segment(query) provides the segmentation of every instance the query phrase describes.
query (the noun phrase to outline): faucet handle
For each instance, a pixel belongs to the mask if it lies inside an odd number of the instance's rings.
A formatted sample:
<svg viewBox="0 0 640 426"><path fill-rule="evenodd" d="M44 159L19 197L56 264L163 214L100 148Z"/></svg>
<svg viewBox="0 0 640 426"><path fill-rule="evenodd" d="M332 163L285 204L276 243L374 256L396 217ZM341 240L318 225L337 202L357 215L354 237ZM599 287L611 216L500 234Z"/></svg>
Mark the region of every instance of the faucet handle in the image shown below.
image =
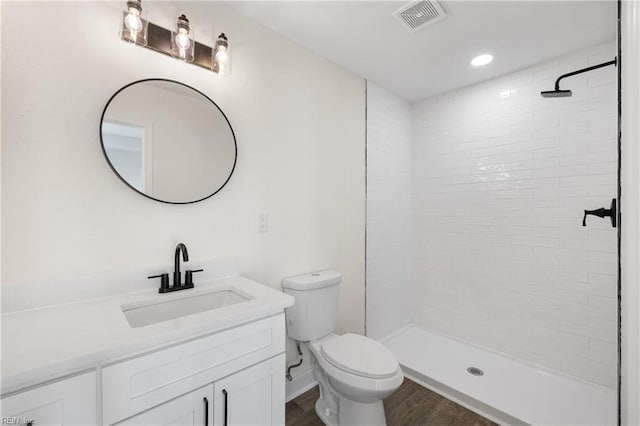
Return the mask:
<svg viewBox="0 0 640 426"><path fill-rule="evenodd" d="M196 270L191 270L185 271L185 286L189 286L193 287L193 273L200 272L204 271L204 269L200 269Z"/></svg>
<svg viewBox="0 0 640 426"><path fill-rule="evenodd" d="M148 279L159 278L161 279L161 285L160 283L159 293L164 293L168 291L169 291L169 274L167 273L157 275L149 276Z"/></svg>

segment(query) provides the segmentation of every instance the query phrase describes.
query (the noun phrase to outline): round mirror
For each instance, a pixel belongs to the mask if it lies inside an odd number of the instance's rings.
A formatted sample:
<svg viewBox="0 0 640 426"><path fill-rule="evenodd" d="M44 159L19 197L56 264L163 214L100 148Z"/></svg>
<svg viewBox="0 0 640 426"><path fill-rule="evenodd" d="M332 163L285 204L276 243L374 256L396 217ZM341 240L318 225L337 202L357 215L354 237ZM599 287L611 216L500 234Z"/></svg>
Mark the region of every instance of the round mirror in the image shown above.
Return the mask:
<svg viewBox="0 0 640 426"><path fill-rule="evenodd" d="M229 180L236 164L237 150L234 132L228 120L220 108L204 94L179 82L162 79L148 79L132 83L117 91L107 103L101 119L101 139L103 152L110 166L123 182L146 197L166 203L185 204L203 200L217 193Z"/></svg>

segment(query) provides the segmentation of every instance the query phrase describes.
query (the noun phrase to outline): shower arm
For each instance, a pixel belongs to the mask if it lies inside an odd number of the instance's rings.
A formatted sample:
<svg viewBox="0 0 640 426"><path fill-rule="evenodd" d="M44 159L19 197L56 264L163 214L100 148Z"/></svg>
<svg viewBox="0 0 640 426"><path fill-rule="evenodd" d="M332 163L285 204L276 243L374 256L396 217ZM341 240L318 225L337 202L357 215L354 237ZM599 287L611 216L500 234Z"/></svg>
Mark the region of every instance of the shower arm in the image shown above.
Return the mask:
<svg viewBox="0 0 640 426"><path fill-rule="evenodd" d="M560 76L555 83L555 90L558 91L560 90L559 85L561 80L565 78L597 69L608 66L613 65L617 65L617 58L612 59L614 60L592 66L568 73Z"/></svg>

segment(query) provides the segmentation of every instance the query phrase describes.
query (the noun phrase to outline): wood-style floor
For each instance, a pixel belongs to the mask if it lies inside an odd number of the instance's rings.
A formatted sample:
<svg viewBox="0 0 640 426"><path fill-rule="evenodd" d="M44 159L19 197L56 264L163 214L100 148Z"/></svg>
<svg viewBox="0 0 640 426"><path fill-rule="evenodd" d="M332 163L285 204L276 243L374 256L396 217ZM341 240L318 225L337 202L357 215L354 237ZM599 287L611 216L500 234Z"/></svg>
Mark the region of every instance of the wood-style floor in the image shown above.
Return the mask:
<svg viewBox="0 0 640 426"><path fill-rule="evenodd" d="M385 413L388 426L497 426L496 424L461 406L405 378L401 387L393 394L384 400ZM315 413L315 403L319 396L318 386L290 401L286 406L286 426L323 426L322 422Z"/></svg>

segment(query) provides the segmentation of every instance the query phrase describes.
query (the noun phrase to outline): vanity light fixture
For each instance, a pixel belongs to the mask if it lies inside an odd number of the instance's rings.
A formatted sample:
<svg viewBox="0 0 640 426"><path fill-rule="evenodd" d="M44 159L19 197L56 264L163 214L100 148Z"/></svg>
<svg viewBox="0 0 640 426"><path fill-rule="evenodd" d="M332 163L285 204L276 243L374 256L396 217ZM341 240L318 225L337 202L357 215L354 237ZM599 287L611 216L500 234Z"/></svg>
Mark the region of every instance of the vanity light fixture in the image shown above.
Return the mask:
<svg viewBox="0 0 640 426"><path fill-rule="evenodd" d="M221 33L216 40L213 48L195 41L194 31L187 17L183 14L178 17L174 31L161 27L146 20L143 16L142 0L126 0L122 18L122 29L120 33L121 39L129 43L135 44L195 65L221 75L229 75L231 70L231 61L229 40L225 34Z"/></svg>
<svg viewBox="0 0 640 426"><path fill-rule="evenodd" d="M125 41L143 46L147 46L147 30L148 22L144 18L143 14L142 1L140 0L127 0L124 7L121 25L121 38Z"/></svg>
<svg viewBox="0 0 640 426"><path fill-rule="evenodd" d="M193 62L194 58L194 51L195 43L193 39L193 31L186 16L183 14L177 18L176 29L171 35L172 47L172 56L186 62Z"/></svg>

